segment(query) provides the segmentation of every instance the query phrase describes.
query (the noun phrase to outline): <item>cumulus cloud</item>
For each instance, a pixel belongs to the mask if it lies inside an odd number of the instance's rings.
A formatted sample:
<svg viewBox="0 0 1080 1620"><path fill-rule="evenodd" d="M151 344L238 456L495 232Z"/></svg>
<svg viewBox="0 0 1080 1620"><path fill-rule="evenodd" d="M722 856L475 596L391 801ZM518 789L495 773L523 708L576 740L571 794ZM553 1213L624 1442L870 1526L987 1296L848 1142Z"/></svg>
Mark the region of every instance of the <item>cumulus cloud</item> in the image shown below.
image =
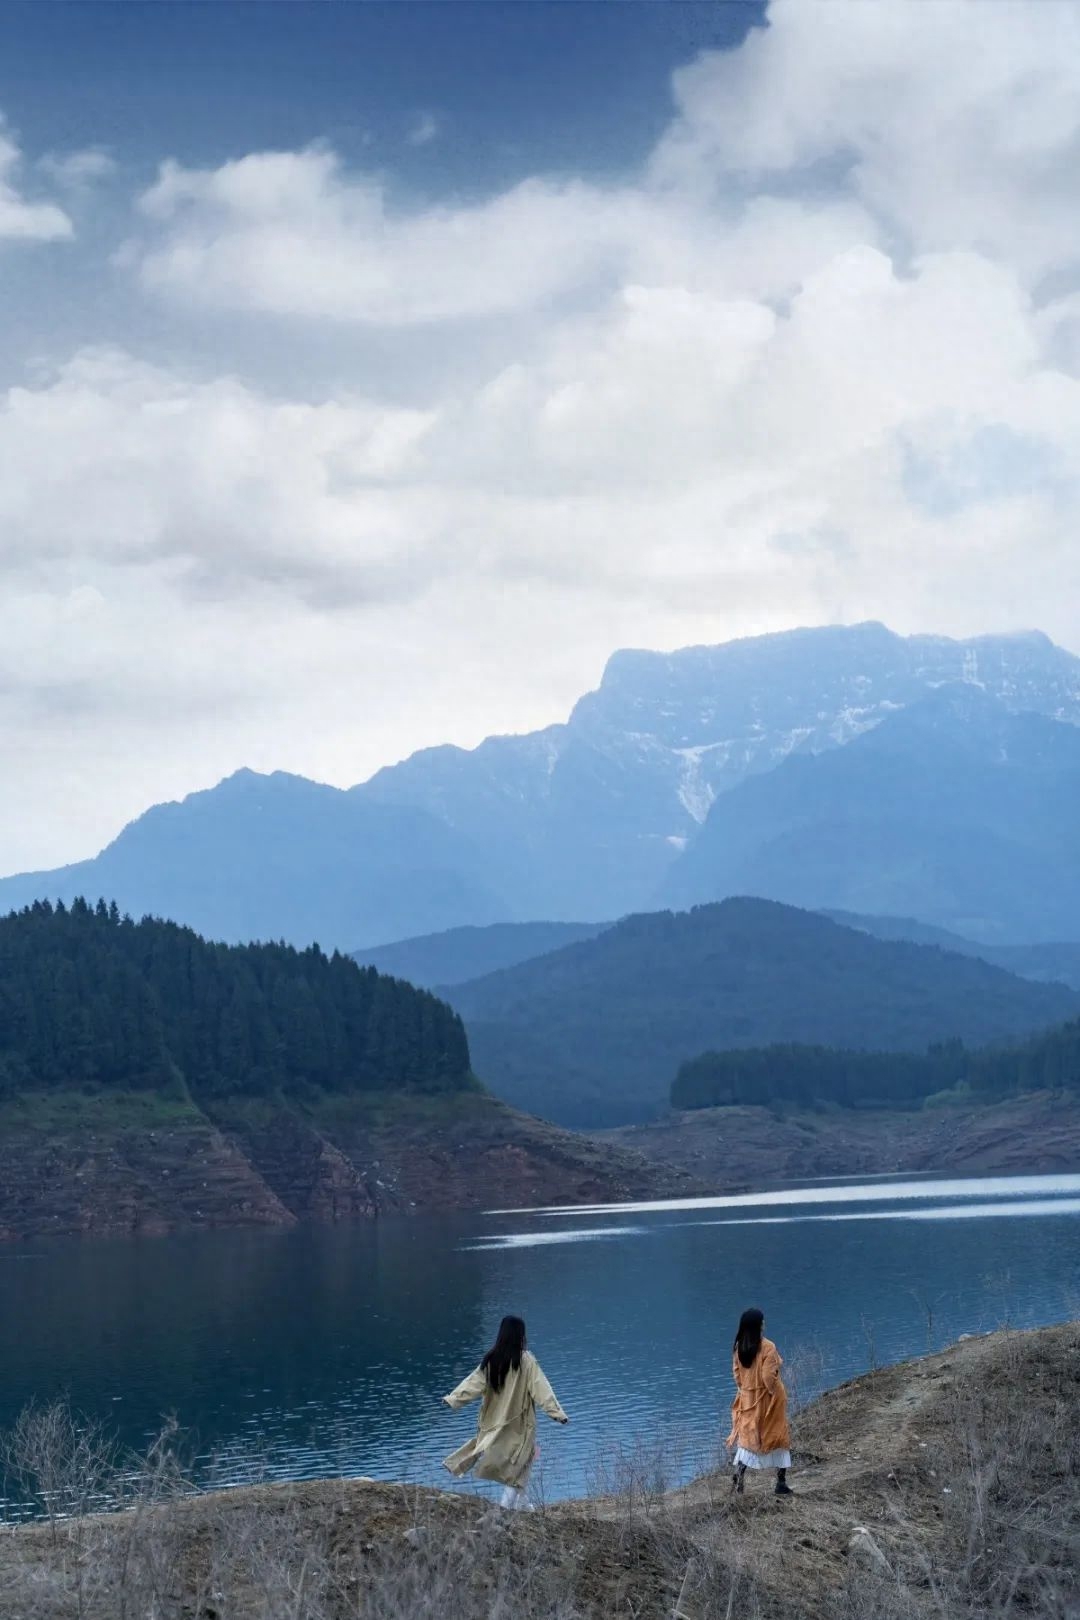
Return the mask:
<svg viewBox="0 0 1080 1620"><path fill-rule="evenodd" d="M616 187L531 180L479 204L398 211L374 176L346 174L330 150L256 154L209 171L166 164L141 206L160 233L131 247L145 285L179 298L340 319L407 323L514 311L613 275L625 280L666 272L677 280L764 270L774 284L791 285L801 257L825 253L836 235L884 243L904 258L963 248L1007 263L1030 285L1052 271L1080 269L1073 231L1080 161L1080 11L1053 0L1034 8L1019 0L941 0L920 10L916 29L906 0L851 5L848 0L773 0L767 29L752 30L739 50L707 53L674 75L676 116L635 185Z"/></svg>
<svg viewBox="0 0 1080 1620"><path fill-rule="evenodd" d="M296 153L257 153L212 170L190 170L169 162L139 204L146 220L161 228L159 237L129 244L124 253L148 290L204 304L393 325L501 315L538 304L612 271L627 230L626 213L637 214L636 198L597 193L588 184L531 179L482 203L398 213L375 177L347 175L333 151L315 147Z"/></svg>
<svg viewBox="0 0 1080 1620"><path fill-rule="evenodd" d="M692 188L738 182L767 189L793 179L843 188L896 230L911 253L965 247L1005 258L1030 280L1076 255L1073 227L1080 151L1080 11L1056 0L1035 6L1016 0L984 5L978 0L944 0L914 9L903 0L853 4L846 0L771 0L768 29L752 32L738 52L706 54L674 76L678 114L649 165L654 184Z"/></svg>
<svg viewBox="0 0 1080 1620"><path fill-rule="evenodd" d="M22 152L0 116L0 242L48 242L70 238L74 234L71 220L63 210L54 203L28 200L18 187L19 170L22 164Z"/></svg>
<svg viewBox="0 0 1080 1620"><path fill-rule="evenodd" d="M384 182L347 168L329 148L255 154L197 171L167 162L141 200L139 234L124 251L125 272L197 323L209 309L243 312L268 333L379 328L385 351L353 390L312 384L304 401L226 371L216 376L89 345L66 365L0 397L0 553L16 628L0 652L0 707L31 756L49 727L65 762L79 756L87 827L125 810L246 763L292 768L347 784L415 746L558 719L618 644L668 646L833 619L884 618L900 629L965 633L1036 625L1080 647L1080 276L1073 247L1080 64L1073 7L937 2L912 27L909 0L856 5L779 0L738 50L704 56L675 76L673 121L640 174L619 182L532 177L485 200L401 208ZM414 358L437 330L442 358L429 383ZM394 372L395 344L412 346L409 403ZM50 849L60 835L45 816L31 830ZM117 771L94 775L98 745Z"/></svg>
<svg viewBox="0 0 1080 1620"><path fill-rule="evenodd" d="M344 397L314 405L268 398L231 377L195 382L112 349L82 352L43 385L9 389L0 411L0 566L46 575L59 561L169 570L178 590L224 596L258 581L289 587L299 597L324 595L332 579L334 599L381 597L415 589L408 560L424 533L413 517L402 475L429 422L423 412L380 407Z"/></svg>

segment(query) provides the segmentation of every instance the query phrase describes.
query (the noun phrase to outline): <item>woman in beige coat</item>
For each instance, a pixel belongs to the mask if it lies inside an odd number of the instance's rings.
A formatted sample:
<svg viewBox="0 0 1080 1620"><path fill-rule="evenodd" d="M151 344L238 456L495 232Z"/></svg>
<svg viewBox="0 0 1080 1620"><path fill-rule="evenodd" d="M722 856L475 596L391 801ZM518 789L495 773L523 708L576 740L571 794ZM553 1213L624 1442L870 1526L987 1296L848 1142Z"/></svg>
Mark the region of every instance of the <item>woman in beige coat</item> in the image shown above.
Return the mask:
<svg viewBox="0 0 1080 1620"><path fill-rule="evenodd" d="M476 1369L443 1400L455 1411L478 1399L482 1400L476 1435L444 1460L444 1466L457 1477L474 1470L477 1477L503 1483L502 1506L519 1508L527 1506L526 1490L536 1451L536 1407L557 1423L565 1424L569 1421L534 1356L527 1350L525 1322L517 1316L503 1317L496 1340Z"/></svg>

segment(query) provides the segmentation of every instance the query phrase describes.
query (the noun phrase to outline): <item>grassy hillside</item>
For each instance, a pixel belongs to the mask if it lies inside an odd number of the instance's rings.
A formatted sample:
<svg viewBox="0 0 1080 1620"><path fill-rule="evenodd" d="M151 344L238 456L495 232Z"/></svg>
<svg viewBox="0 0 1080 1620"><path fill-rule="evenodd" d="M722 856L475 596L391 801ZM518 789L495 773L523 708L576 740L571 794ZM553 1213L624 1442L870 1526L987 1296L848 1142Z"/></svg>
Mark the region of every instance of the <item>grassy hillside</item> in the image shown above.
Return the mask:
<svg viewBox="0 0 1080 1620"><path fill-rule="evenodd" d="M819 916L766 901L739 899L681 914L655 913L628 918L596 938L447 992L465 1019L476 1070L494 1091L516 1105L571 1125L612 1125L652 1117L667 1105L670 1082L680 1063L704 1050L794 1042L872 1049L922 1051L932 1042L958 1037L971 1045L1015 1037L1062 1022L1080 1009L1077 995L1063 987L1022 981L980 960L900 942L883 942Z"/></svg>

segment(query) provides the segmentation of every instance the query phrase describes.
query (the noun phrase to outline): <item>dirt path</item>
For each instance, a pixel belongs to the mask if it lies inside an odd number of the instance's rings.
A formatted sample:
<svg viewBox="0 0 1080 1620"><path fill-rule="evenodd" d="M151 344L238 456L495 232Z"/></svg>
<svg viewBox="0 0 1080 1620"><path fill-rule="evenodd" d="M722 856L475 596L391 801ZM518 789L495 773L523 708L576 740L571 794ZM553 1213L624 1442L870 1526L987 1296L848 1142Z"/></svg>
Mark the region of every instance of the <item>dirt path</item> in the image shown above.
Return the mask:
<svg viewBox="0 0 1080 1620"><path fill-rule="evenodd" d="M941 1614L940 1593L932 1572L962 1555L972 1490L995 1488L1002 1468L1016 1467L1024 1506L1065 1493L1069 1503L1058 1519L1071 1523L1070 1558L1080 1559L1080 1474L1069 1475L1046 1444L1046 1434L1067 1429L1074 1437L1080 1416L1080 1323L1031 1333L1002 1332L961 1341L944 1352L865 1375L819 1397L793 1419L793 1499L775 1498L772 1475L748 1476L745 1495L734 1495L728 1470L703 1476L640 1511L663 1521L695 1548L705 1569L725 1568L752 1607L746 1613L792 1617L848 1613L852 1592L877 1578L905 1588L905 1614ZM584 1509L604 1521L617 1522L627 1515L626 1501L608 1498L592 1502ZM1026 1450L1009 1437L1009 1406L1023 1414ZM683 1600L682 1620L711 1612L697 1597ZM563 1503L554 1515L579 1515L584 1505ZM1066 1462L1075 1469L1075 1443Z"/></svg>

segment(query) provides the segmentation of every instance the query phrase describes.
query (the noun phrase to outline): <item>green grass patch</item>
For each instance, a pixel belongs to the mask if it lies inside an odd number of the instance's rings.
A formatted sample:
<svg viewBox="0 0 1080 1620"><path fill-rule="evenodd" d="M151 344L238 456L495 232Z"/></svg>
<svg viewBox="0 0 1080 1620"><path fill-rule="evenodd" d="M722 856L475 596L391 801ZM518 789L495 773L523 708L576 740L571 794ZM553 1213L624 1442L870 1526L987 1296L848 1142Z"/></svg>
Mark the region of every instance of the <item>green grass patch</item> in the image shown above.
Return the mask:
<svg viewBox="0 0 1080 1620"><path fill-rule="evenodd" d="M499 1104L477 1083L475 1089L433 1093L382 1092L338 1094L308 1094L293 1106L315 1124L328 1126L362 1125L374 1129L463 1121L489 1114Z"/></svg>
<svg viewBox="0 0 1080 1620"><path fill-rule="evenodd" d="M0 1100L0 1131L10 1133L22 1130L39 1134L65 1134L69 1133L122 1134L134 1131L186 1127L207 1123L205 1117L189 1100L157 1091L64 1091L27 1091L18 1097Z"/></svg>

